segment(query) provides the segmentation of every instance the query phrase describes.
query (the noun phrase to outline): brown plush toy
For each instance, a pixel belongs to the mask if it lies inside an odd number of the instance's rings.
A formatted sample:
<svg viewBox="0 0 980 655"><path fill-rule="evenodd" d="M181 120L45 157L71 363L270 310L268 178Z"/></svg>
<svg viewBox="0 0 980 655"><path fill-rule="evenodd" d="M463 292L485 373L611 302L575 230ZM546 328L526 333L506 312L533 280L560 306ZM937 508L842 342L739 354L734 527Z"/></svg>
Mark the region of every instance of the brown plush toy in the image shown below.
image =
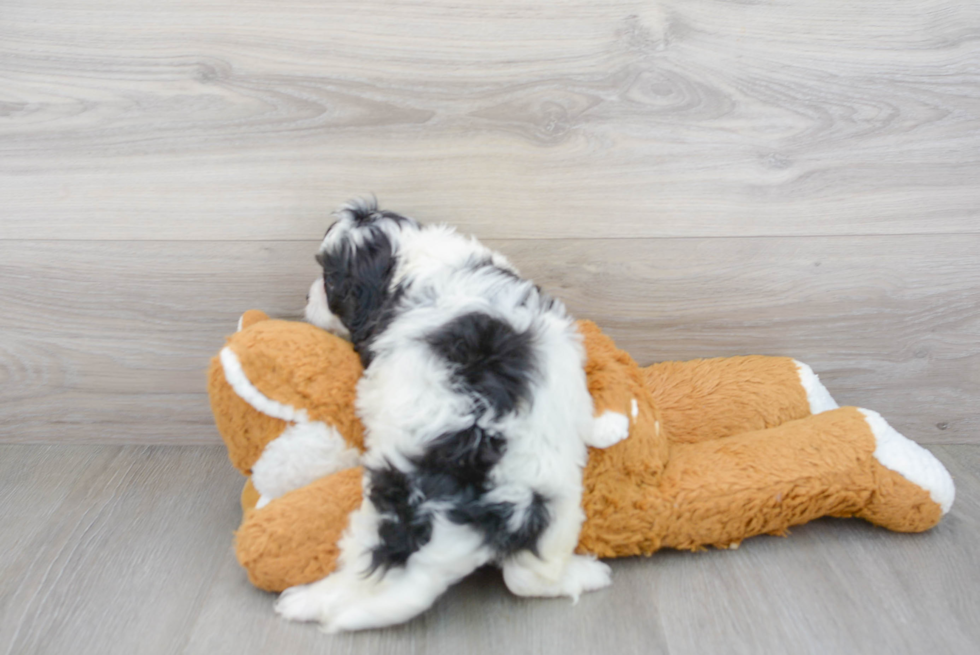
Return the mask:
<svg viewBox="0 0 980 655"><path fill-rule="evenodd" d="M591 450L584 474L584 521L577 550L601 557L648 555L663 547L693 550L709 545L726 548L757 534L784 534L788 528L824 516L857 516L894 531L917 532L932 528L951 507L955 490L948 472L931 453L898 433L873 411L838 406L810 369L790 358L753 356L661 363L642 369L591 322L579 322L587 353L586 373L595 408L596 426L614 446ZM362 367L350 344L311 325L269 319L259 311L245 313L240 328L210 365L209 391L216 422L235 467L250 478L242 494L244 518L236 538L236 555L254 585L271 592L318 580L334 570L349 514L361 504L362 474L357 465L363 446L363 429L352 407Z"/></svg>

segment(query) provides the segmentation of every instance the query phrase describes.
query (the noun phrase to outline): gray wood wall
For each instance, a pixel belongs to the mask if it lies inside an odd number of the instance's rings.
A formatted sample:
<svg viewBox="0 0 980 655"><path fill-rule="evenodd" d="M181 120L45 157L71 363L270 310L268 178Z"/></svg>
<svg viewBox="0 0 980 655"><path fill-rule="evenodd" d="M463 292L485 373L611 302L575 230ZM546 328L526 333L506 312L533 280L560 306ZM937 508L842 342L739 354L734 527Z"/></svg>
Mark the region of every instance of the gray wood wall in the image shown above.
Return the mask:
<svg viewBox="0 0 980 655"><path fill-rule="evenodd" d="M750 353L791 355L813 364L839 401L880 410L900 430L925 444L980 443L980 8L974 0L778 0L758 2L712 0L513 2L267 2L256 0L0 0L0 442L217 443L205 396L203 368L245 308L296 318L317 269L312 257L333 208L350 196L375 192L385 206L427 221L451 222L505 252L525 273L564 299L577 316L595 319L641 362Z"/></svg>

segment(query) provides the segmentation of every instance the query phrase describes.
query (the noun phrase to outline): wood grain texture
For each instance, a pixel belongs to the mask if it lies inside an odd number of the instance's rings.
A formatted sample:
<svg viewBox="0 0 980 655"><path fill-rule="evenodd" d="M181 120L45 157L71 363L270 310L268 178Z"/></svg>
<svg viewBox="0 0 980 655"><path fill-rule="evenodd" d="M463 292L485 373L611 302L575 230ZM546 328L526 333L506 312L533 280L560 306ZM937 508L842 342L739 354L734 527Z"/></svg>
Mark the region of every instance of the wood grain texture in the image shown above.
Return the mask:
<svg viewBox="0 0 980 655"><path fill-rule="evenodd" d="M4 608L0 615L0 653L176 653L197 617L212 577L231 553L231 532L237 525L239 477L218 448L103 447L97 448L4 446L0 458L6 471L0 484L5 501L0 506L5 541L13 540L0 557L0 596Z"/></svg>
<svg viewBox="0 0 980 655"><path fill-rule="evenodd" d="M662 360L746 354L790 355L813 365L840 402L868 407L883 413L898 429L924 443L978 443L980 428L980 266L969 266L980 251L980 236L937 236L595 240L493 240L488 243L507 254L522 271L564 300L574 316L594 319L643 365ZM282 317L298 317L309 282L316 276L315 242L27 242L0 242L0 330L0 442L137 443L213 443L217 440L204 393L204 369L245 308L256 307Z"/></svg>
<svg viewBox="0 0 980 655"><path fill-rule="evenodd" d="M409 213L455 223L484 237L596 236L608 237L979 233L980 219L980 4L955 0L825 1L618 0L510 3L409 2L291 2L4 0L0 8L0 186L4 207L0 239L304 239L319 230L325 213L351 195L372 191Z"/></svg>
<svg viewBox="0 0 980 655"><path fill-rule="evenodd" d="M0 653L542 653L786 653L976 653L980 648L980 559L980 121L980 3L962 0L562 0L557 2L160 0L0 0L0 444L0 456ZM641 362L748 353L789 354L812 364L839 400L880 410L899 430L932 447L957 479L958 504L938 528L924 535L894 535L855 521L817 521L788 539L757 538L738 549L618 561L614 589L569 603L514 600L493 571L482 571L451 591L429 614L403 628L334 638L274 618L269 596L249 586L230 553L240 481L220 447L151 447L147 444L217 444L204 392L204 367L244 309L296 318L315 268L311 254L336 204L369 191L393 208L428 221L453 223L504 251L528 275L566 301L573 314L595 319Z"/></svg>
<svg viewBox="0 0 980 655"><path fill-rule="evenodd" d="M273 596L250 587L231 550L232 531L239 518L236 496L242 482L220 447L14 446L0 446L0 585L0 653L104 655L141 653L198 655L308 653L431 654L648 653L652 655L699 655L703 653L783 654L790 650L804 655L886 653L972 655L980 648L980 628L975 619L980 600L980 445L931 447L955 476L959 495L951 513L934 530L916 535L891 533L857 520L821 520L796 529L788 539L756 537L735 550L686 553L663 551L651 557L613 561L613 588L584 596L579 602L517 599L507 592L496 570L482 570L452 589L428 613L404 626L352 635L328 636L311 626L284 622L272 613Z"/></svg>

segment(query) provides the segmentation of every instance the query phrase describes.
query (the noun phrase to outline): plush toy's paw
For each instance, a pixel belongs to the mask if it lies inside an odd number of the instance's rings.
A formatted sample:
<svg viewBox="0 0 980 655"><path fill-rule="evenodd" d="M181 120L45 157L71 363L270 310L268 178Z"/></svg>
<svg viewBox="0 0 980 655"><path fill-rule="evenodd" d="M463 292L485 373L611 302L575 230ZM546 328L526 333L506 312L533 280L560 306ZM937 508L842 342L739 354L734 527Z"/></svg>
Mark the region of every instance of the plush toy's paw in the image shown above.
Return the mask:
<svg viewBox="0 0 980 655"><path fill-rule="evenodd" d="M586 445L597 448L607 448L623 440L629 435L630 419L624 414L608 410L594 420L592 433L586 441Z"/></svg>
<svg viewBox="0 0 980 655"><path fill-rule="evenodd" d="M797 360L793 360L796 365L801 385L806 393L810 409L811 414L817 414L834 409L838 408L839 406L826 388L820 381L818 375L814 372L810 366Z"/></svg>
<svg viewBox="0 0 980 655"><path fill-rule="evenodd" d="M509 590L516 595L530 597L548 597L569 596L576 602L582 593L608 587L611 583L611 570L609 566L590 556L573 555L569 560L559 580L555 581L546 580L531 567L523 566L518 559L508 560L504 565L504 580Z"/></svg>
<svg viewBox="0 0 980 655"><path fill-rule="evenodd" d="M944 466L931 452L898 432L876 412L860 408L873 433L876 441L874 457L884 467L899 474L907 480L928 492L932 500L940 506L943 515L949 512L955 497L955 488L952 478Z"/></svg>

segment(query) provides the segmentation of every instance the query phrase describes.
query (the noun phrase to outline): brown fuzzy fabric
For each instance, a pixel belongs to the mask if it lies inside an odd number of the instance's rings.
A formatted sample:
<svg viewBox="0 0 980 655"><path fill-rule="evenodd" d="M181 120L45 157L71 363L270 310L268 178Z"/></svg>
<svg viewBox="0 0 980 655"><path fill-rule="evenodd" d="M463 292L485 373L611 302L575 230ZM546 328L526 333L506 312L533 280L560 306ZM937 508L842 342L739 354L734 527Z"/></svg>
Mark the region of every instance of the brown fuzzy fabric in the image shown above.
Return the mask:
<svg viewBox="0 0 980 655"><path fill-rule="evenodd" d="M228 338L228 346L236 355L249 381L267 397L297 409L305 409L311 420L322 421L336 428L352 447L363 449L363 428L354 411L356 384L362 373L361 363L350 344L309 324L266 319L249 312L243 317L243 329ZM285 421L262 414L243 401L226 382L219 356L211 359L209 374L209 395L217 427L225 442L233 465L244 474L250 474L252 465L257 461L267 443L281 434L286 428Z"/></svg>
<svg viewBox="0 0 980 655"><path fill-rule="evenodd" d="M229 458L234 466L244 475L251 475L251 465L257 461L267 443L281 434L288 427L285 421L271 417L256 410L238 396L226 381L220 360L217 356L211 359L208 375L209 397L212 411L218 431L227 447Z"/></svg>
<svg viewBox="0 0 980 655"><path fill-rule="evenodd" d="M609 500L589 495L583 500L588 518L578 549L603 557L647 555L662 547L696 550L707 545L726 547L758 534L785 534L788 528L825 516L859 516L891 530L922 532L936 524L942 513L924 490L882 466L874 459L875 439L863 415L857 409L847 407L786 423L774 428L738 434L723 439L673 444L668 464L654 485L642 478L623 479L616 501L617 511L608 512Z"/></svg>
<svg viewBox="0 0 980 655"><path fill-rule="evenodd" d="M290 586L311 582L322 578L334 569L339 553L339 540L347 526L349 514L360 506L362 485L360 468L351 468L321 479L313 483L282 496L260 510L246 511L246 517L236 534L236 555L240 564L247 571L250 582L259 588L272 591L280 591Z"/></svg>
<svg viewBox="0 0 980 655"><path fill-rule="evenodd" d="M580 322L588 357L586 372L597 416L610 409L630 417L630 437L605 450L592 449L584 475L583 505L587 518L580 535L579 551L603 557L647 555L663 547L693 550L709 545L728 548L757 533L785 534L788 528L822 516L857 516L892 530L923 531L938 523L942 511L924 490L884 467L873 457L876 442L862 413L850 407L811 416L794 361L787 358L747 357L662 363L642 369L591 322ZM258 495L247 487L242 496L244 519L236 539L236 555L255 586L273 591L323 578L335 568L339 539L350 513L361 503L361 470L357 467L322 479L253 510ZM311 417L336 425L354 446L362 447L362 430L351 409L361 366L347 343L304 324L260 320L228 340L251 381L269 397L309 410ZM286 426L261 416L235 396L222 377L220 363L210 371L209 388L216 421L237 467L246 473L266 443Z"/></svg>
<svg viewBox="0 0 980 655"><path fill-rule="evenodd" d="M690 443L721 438L749 431L775 427L810 415L809 402L800 381L797 365L790 357L741 356L654 364L643 370L645 385L653 396L653 402L661 408L664 422L670 430L670 441Z"/></svg>

